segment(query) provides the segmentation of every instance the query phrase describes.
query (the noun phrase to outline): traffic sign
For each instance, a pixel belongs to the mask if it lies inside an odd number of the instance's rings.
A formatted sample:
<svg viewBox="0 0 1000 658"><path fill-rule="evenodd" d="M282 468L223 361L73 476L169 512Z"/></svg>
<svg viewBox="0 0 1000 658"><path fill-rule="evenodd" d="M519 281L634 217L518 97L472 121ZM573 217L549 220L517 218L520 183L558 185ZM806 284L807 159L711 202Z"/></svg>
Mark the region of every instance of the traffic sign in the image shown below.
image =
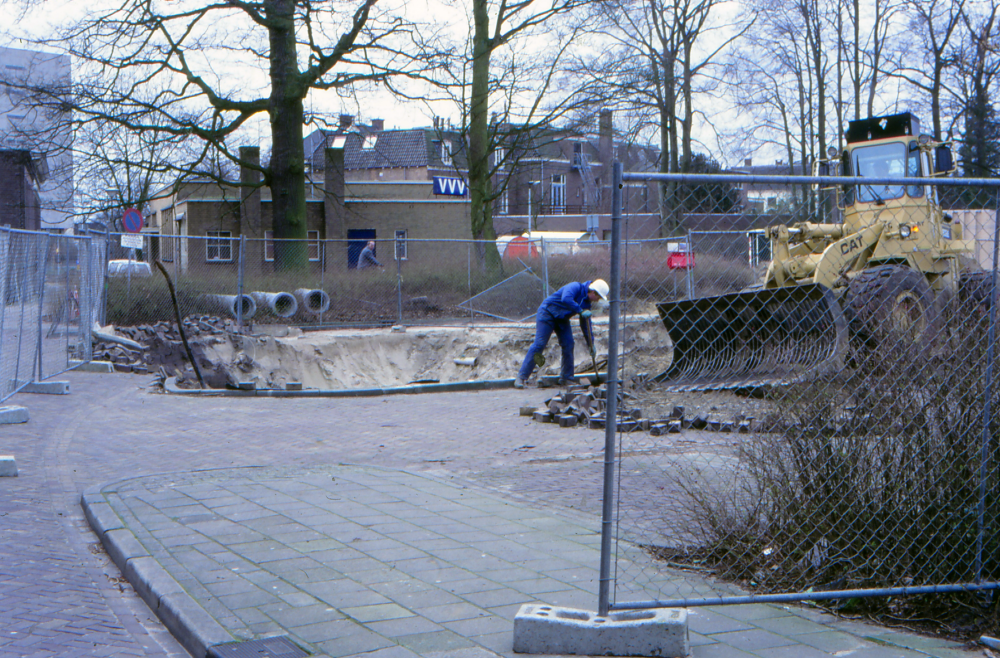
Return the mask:
<svg viewBox="0 0 1000 658"><path fill-rule="evenodd" d="M133 208L128 208L124 213L122 219L122 224L125 231L129 233L138 233L141 231L143 224L143 220L141 215L137 209Z"/></svg>

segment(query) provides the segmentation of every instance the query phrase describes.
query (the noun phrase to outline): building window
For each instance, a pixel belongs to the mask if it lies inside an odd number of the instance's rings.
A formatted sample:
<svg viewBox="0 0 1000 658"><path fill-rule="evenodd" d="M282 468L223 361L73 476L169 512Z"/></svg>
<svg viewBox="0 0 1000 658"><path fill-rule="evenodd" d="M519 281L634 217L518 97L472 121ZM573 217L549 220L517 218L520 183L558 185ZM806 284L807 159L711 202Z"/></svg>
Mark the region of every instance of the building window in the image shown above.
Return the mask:
<svg viewBox="0 0 1000 658"><path fill-rule="evenodd" d="M451 153L452 146L452 142L449 140L445 140L440 143L440 154L443 165L448 166L453 165L452 152Z"/></svg>
<svg viewBox="0 0 1000 658"><path fill-rule="evenodd" d="M378 138L378 134L364 135L361 148L364 150L374 149L376 145Z"/></svg>
<svg viewBox="0 0 1000 658"><path fill-rule="evenodd" d="M508 187L505 186L495 201L495 210L498 215L507 215L509 211L509 206Z"/></svg>
<svg viewBox="0 0 1000 658"><path fill-rule="evenodd" d="M309 230L307 233L307 243L308 257L309 261L316 262L320 260L320 239L318 230Z"/></svg>
<svg viewBox="0 0 1000 658"><path fill-rule="evenodd" d="M407 230L395 230L395 252L394 256L396 260L407 260Z"/></svg>
<svg viewBox="0 0 1000 658"><path fill-rule="evenodd" d="M167 262L173 262L174 258L174 242L175 238L172 235L161 232L159 238L160 260Z"/></svg>
<svg viewBox="0 0 1000 658"><path fill-rule="evenodd" d="M552 176L550 199L553 211L560 211L564 210L566 202L566 175L558 174Z"/></svg>
<svg viewBox="0 0 1000 658"><path fill-rule="evenodd" d="M505 155L505 149L502 147L496 147L494 151L494 161L493 159L494 167L498 170L502 168Z"/></svg>
<svg viewBox="0 0 1000 658"><path fill-rule="evenodd" d="M232 236L231 231L207 231L208 240L206 242L206 262L230 262L233 260L232 255Z"/></svg>
<svg viewBox="0 0 1000 658"><path fill-rule="evenodd" d="M307 240L308 260L314 262L320 261L320 239L318 230L309 230L307 233ZM267 230L264 235L264 260L270 262L274 261L274 242L273 231Z"/></svg>

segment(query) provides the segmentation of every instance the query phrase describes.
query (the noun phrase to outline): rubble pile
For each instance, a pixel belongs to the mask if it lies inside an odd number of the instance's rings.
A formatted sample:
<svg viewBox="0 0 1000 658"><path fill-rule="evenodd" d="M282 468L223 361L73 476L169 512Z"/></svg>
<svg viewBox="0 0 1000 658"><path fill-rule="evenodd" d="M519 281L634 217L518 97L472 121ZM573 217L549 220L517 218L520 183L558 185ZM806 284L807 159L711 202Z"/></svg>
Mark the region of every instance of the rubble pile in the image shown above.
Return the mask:
<svg viewBox="0 0 1000 658"><path fill-rule="evenodd" d="M155 323L126 327L114 327L114 333L138 345L139 349L134 346L112 341L95 339L92 359L111 361L118 371L142 374L158 371L162 368L165 372L183 374L189 370L193 374L176 322L159 321ZM238 327L233 320L207 315L192 315L185 318L182 322L187 340L208 385L210 380L219 387L225 387L229 379L228 375L205 357L204 347L228 340L228 336L238 333Z"/></svg>
<svg viewBox="0 0 1000 658"><path fill-rule="evenodd" d="M745 433L762 429L754 418L739 414L730 420L717 415L698 415L686 418L684 406L674 406L667 418L645 418L640 408L630 408L626 401L630 396L626 393L619 393L617 428L619 432L648 432L654 436L690 429L721 432L738 432ZM527 406L520 409L521 416L531 416L535 422L556 423L561 427L585 426L591 429L606 429L607 389L605 385L571 387L544 402L545 408Z"/></svg>

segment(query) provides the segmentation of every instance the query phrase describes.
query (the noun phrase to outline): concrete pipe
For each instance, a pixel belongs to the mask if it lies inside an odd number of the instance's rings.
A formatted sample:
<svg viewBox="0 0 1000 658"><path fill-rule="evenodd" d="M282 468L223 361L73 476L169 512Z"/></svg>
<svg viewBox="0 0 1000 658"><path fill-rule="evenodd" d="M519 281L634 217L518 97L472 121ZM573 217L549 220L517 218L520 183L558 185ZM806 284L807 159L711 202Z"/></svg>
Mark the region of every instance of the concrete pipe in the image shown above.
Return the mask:
<svg viewBox="0 0 1000 658"><path fill-rule="evenodd" d="M240 302L238 304L238 296L234 295L206 295L205 300L215 307L229 314L234 318L239 317L240 306L242 306L242 318L245 322L255 315L257 308L257 304L251 296L245 294L239 297Z"/></svg>
<svg viewBox="0 0 1000 658"><path fill-rule="evenodd" d="M273 315L283 318L289 317L295 314L298 309L298 303L294 295L286 292L252 292L251 295L258 304L267 307Z"/></svg>
<svg viewBox="0 0 1000 658"><path fill-rule="evenodd" d="M307 312L315 314L325 313L329 308L330 304L330 295L321 289L297 289L294 293L297 298Z"/></svg>

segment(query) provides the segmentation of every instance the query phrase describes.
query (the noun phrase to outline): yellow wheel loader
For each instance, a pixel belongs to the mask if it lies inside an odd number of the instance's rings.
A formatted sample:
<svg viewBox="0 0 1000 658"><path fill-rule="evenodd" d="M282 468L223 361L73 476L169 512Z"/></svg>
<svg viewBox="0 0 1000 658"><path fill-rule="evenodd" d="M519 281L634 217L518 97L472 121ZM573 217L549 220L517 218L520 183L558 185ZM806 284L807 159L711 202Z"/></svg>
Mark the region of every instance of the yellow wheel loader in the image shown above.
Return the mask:
<svg viewBox="0 0 1000 658"><path fill-rule="evenodd" d="M872 179L871 183L839 185L836 204L843 223L800 223L768 227L772 259L762 282L742 292L657 304L658 311L674 345L671 367L656 379L672 390L711 390L790 384L843 368L853 350L904 340L907 348L928 353L942 325L945 306L957 295L988 296L989 280L983 272L963 272L960 258L973 255L973 240L965 240L961 225L941 210L935 186L890 184L893 179L929 177L954 170L950 148L920 133L918 119L909 112L849 122L845 151L830 150L831 161L839 155L840 175Z"/></svg>

